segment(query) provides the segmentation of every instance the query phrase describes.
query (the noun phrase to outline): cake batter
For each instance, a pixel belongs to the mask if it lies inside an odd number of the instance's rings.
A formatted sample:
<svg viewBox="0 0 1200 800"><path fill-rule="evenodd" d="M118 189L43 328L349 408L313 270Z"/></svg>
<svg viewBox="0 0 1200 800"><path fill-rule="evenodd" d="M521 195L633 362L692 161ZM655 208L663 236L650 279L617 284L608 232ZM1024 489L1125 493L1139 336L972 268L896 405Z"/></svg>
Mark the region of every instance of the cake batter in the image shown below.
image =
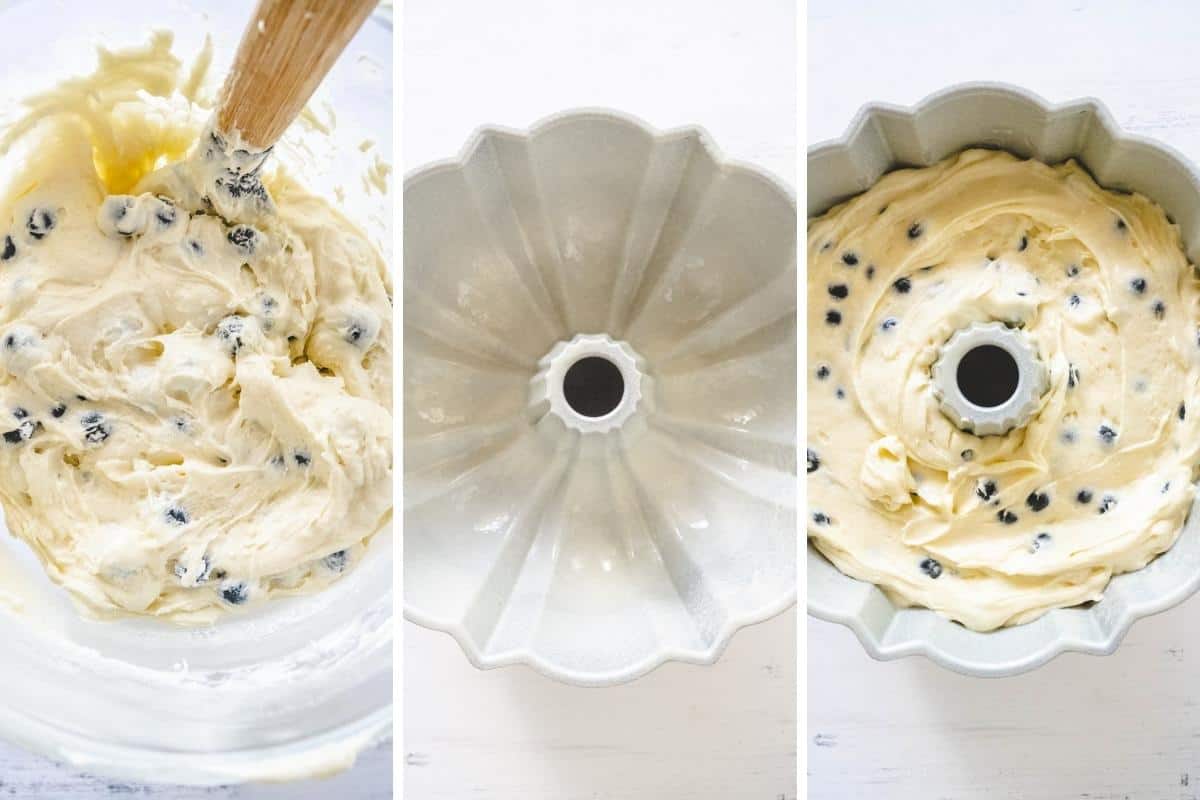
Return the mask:
<svg viewBox="0 0 1200 800"><path fill-rule="evenodd" d="M0 201L0 497L10 530L30 545L49 573L92 615L143 614L199 623L275 595L316 590L349 570L391 515L391 287L385 263L363 234L324 199L309 193L281 163L264 174L262 194L251 205L210 203L202 190L184 185L188 170L155 171L191 152L195 160L215 141L201 126L211 111L196 102L197 76L184 74L165 33L142 49L101 53L99 70L30 100L28 114L8 130L2 148L18 165Z"/></svg>
<svg viewBox="0 0 1200 800"><path fill-rule="evenodd" d="M1053 167L1000 152L972 149L927 168L891 172L865 193L810 222L808 241L808 536L842 572L879 585L897 605L922 605L980 631L1031 621L1048 610L1099 599L1112 575L1141 568L1175 542L1192 503L1200 434L1199 285L1184 253L1178 229L1150 199L1101 189L1073 160ZM941 411L929 375L943 344L961 327L997 320L1025 332L1048 370L1049 386L1028 424L1003 435L979 437L959 429Z"/></svg>

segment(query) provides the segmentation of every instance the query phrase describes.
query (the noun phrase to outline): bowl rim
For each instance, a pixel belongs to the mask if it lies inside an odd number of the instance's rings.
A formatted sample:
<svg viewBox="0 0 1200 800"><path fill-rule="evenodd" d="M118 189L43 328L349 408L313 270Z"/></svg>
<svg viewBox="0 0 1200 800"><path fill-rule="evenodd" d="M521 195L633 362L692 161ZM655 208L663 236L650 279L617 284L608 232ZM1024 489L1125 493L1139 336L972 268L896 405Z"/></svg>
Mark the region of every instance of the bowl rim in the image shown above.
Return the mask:
<svg viewBox="0 0 1200 800"><path fill-rule="evenodd" d="M392 738L394 704L390 702L367 715L322 732L286 743L242 749L201 753L163 749L153 750L102 742L0 706L0 723L5 739L33 753L110 780L137 781L156 786L172 785L197 787L241 784L256 781L290 781L331 776L350 768L361 753L373 746Z"/></svg>
<svg viewBox="0 0 1200 800"><path fill-rule="evenodd" d="M455 640L472 665L481 670L523 665L559 683L583 687L607 687L631 682L670 662L707 666L717 662L738 630L776 617L797 604L797 588L794 582L791 590L753 612L730 619L713 638L713 645L704 649L663 648L623 667L602 672L589 672L562 669L532 650L522 650L500 657L486 657L462 624L410 607L407 597L403 598L403 617L408 621L425 628L447 634ZM404 193L432 175L463 169L478 150L494 137L529 141L548 128L592 119L619 123L638 130L658 143L693 138L703 148L721 172L740 172L763 182L772 187L797 211L797 196L794 187L778 175L755 164L726 156L703 126L691 124L661 130L630 113L603 106L582 106L570 108L541 117L524 129L489 123L481 124L474 129L456 155L426 163L405 172L403 186ZM797 501L799 496L797 475Z"/></svg>
<svg viewBox="0 0 1200 800"><path fill-rule="evenodd" d="M386 701L336 725L283 740L227 749L193 750L171 748L169 739L163 739L158 747L116 743L100 737L82 733L47 716L38 716L0 702L0 734L4 741L94 778L144 783L154 787L197 787L230 786L256 782L291 782L329 777L352 768L361 752L393 738L395 695L394 686L389 686ZM381 638L376 648L384 662L369 675L369 680L394 679L397 646L394 586L387 587L388 598L380 597L380 607L386 609L386 620L380 623ZM381 541L379 557L391 563L380 568L389 579L394 579L396 561L393 519L372 535L372 546ZM160 619L148 618L159 625L167 625ZM200 631L208 626L188 626Z"/></svg>
<svg viewBox="0 0 1200 800"><path fill-rule="evenodd" d="M836 598L807 595L807 611L810 616L850 628L871 658L884 661L919 655L962 675L990 678L1007 677L1030 671L1067 652L1095 655L1112 655L1135 622L1177 606L1200 590L1200 569L1196 571L1169 591L1138 601L1128 600L1106 638L1088 640L1060 631L1058 637L1019 655L998 660L976 659L950 652L925 635L887 643L870 630L862 615L862 603L838 603ZM1112 137L1112 147L1135 145L1160 153L1187 178L1200 196L1200 169L1177 148L1156 139L1124 130L1101 99L1089 95L1054 104L1022 86L998 81L969 81L952 84L929 94L911 106L872 100L858 107L841 135L823 140L807 147L808 165L834 154L852 151L855 139L879 117L903 118L914 124L929 109L965 96L992 96L1018 100L1040 109L1047 119L1076 114L1088 114ZM846 587L867 586L872 593L883 593L876 587L842 573L806 540L807 566L811 570L817 558L837 572L837 581ZM898 608L883 596L894 614L920 615L931 626L962 626L926 607ZM1142 569L1112 577L1105 591L1115 582L1134 578L1156 562L1162 553ZM1184 525L1185 533L1189 521L1194 522L1200 502L1198 493ZM806 218L810 220L849 198L844 196ZM986 637L996 632L979 632L961 628L971 636ZM879 177L895 169L909 166L892 164ZM1084 163L1079 152L1068 156ZM869 187L857 191L849 197L859 195ZM1095 605L1085 612L1095 615Z"/></svg>

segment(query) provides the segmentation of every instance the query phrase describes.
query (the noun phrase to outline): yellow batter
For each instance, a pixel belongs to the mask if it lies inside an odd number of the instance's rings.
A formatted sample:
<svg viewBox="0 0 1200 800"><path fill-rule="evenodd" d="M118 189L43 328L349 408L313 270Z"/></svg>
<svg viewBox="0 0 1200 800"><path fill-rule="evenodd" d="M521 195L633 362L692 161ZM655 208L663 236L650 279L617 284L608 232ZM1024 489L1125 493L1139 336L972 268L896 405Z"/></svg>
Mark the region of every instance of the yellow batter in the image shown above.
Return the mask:
<svg viewBox="0 0 1200 800"><path fill-rule="evenodd" d="M391 515L391 297L386 265L361 231L279 168L264 179L273 203L246 219L223 218L194 192L160 193L171 182L150 173L191 148L209 111L192 103L198 77L182 75L167 35L156 35L147 49L102 55L99 71L30 100L28 115L8 131L3 151L24 151L0 201L0 495L9 528L32 547L50 574L93 614L139 613L196 623L274 595L318 589L348 570Z"/></svg>
<svg viewBox="0 0 1200 800"><path fill-rule="evenodd" d="M1200 344L1198 338L1200 287L1183 252L1178 228L1146 197L1104 191L1073 161L1055 167L997 152L972 149L928 168L893 172L863 194L810 222L808 241L808 535L842 572L879 585L897 605L923 605L979 631L1026 622L1051 609L1098 599L1112 575L1141 568L1175 541L1190 506L1200 438ZM930 370L947 338L965 325L999 320L1027 333L1049 373L1050 386L1028 425L1001 436L977 437L958 429L944 416L931 388Z"/></svg>

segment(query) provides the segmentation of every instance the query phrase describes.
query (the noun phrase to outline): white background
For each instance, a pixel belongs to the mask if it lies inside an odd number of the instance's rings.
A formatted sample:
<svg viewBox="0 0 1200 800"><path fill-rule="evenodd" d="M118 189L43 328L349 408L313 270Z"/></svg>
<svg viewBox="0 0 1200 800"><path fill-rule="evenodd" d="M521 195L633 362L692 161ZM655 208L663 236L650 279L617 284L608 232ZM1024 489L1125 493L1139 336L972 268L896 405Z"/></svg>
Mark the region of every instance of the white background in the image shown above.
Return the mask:
<svg viewBox="0 0 1200 800"><path fill-rule="evenodd" d="M795 797L795 612L739 632L716 667L670 664L626 687L581 689L559 685L521 666L481 673L471 667L450 637L405 623L405 787L407 800L577 800L603 798L666 800L775 800ZM475 127L486 122L524 128L549 113L580 106L608 106L635 114L659 129L694 123L704 126L728 155L763 166L795 185L796 52L793 0L577 0L508 0L501 2L406 0L402 33L405 171L457 154Z"/></svg>
<svg viewBox="0 0 1200 800"><path fill-rule="evenodd" d="M810 798L965 799L977 798L1185 800L1200 797L1200 597L1179 608L1136 624L1116 654L1107 659L1069 654L1026 676L990 681L961 678L920 659L872 663L848 629L808 619L808 777ZM813 0L808 10L808 143L839 136L857 108L871 99L910 104L955 81L990 79L1019 84L1055 102L1091 94L1103 100L1124 128L1163 140L1200 162L1200 6L1192 2L1049 1L856 3L843 0Z"/></svg>

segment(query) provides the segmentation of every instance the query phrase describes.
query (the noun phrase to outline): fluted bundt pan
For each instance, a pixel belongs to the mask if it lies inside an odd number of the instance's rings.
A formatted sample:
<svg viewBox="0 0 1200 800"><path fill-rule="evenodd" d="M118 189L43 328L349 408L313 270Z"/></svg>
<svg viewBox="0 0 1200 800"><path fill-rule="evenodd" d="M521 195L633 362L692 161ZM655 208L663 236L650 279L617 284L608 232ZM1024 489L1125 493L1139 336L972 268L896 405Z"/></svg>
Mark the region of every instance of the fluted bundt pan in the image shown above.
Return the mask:
<svg viewBox="0 0 1200 800"><path fill-rule="evenodd" d="M796 544L796 210L791 191L761 171L723 159L697 127L658 133L635 119L603 110L559 114L523 132L484 127L457 158L419 170L406 181L404 203L405 614L414 622L451 633L479 668L524 662L557 679L589 686L629 681L670 659L712 664L737 628L770 617L795 603Z"/></svg>
<svg viewBox="0 0 1200 800"><path fill-rule="evenodd" d="M927 166L968 147L989 146L1054 164L1074 157L1106 188L1140 192L1160 204L1180 227L1189 260L1200 263L1200 174L1182 155L1164 144L1123 132L1100 101L1088 98L1054 105L1025 90L1000 84L972 83L952 87L928 97L913 108L870 103L857 114L843 137L813 146L808 153L808 217L813 217L873 185L884 173L901 166ZM1099 655L1112 653L1135 620L1177 605L1200 588L1200 515L1195 511L1198 499L1175 545L1143 569L1114 577L1097 603L1053 610L1028 624L976 633L925 608L896 608L876 586L843 575L810 544L807 557L808 613L850 627L873 657L883 659L922 654L955 671L976 676L1007 676L1032 669L1069 650Z"/></svg>

